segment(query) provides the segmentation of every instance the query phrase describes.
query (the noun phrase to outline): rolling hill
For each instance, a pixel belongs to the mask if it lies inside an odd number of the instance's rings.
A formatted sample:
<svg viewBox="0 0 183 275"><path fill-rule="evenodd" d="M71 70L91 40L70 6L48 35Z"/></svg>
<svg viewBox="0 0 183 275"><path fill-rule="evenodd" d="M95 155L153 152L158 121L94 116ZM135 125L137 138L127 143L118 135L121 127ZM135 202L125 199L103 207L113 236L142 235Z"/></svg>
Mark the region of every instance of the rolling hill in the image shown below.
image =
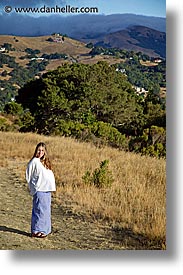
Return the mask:
<svg viewBox="0 0 183 275"><path fill-rule="evenodd" d="M24 66L31 60L26 58L26 54L25 50L28 48L35 50L37 49L41 52L36 56L40 57L44 54L55 54L53 53L65 54L69 57L67 60L61 59L56 59L50 60L46 70L56 69L59 66L66 62L74 63L75 62L81 62L85 64L93 64L101 60L106 60L109 64L120 63L121 59L110 56L103 56L97 55L99 56L92 57L89 53L92 49L87 48L85 43L68 37L64 37L64 42L60 43L61 42L49 42L49 38L54 36L48 35L50 36L28 37L14 36L4 35L0 35L0 48L6 43L11 44L15 51L10 51L6 54L15 57L15 60L19 65ZM11 71L10 68L6 68L4 64L3 68L0 68L0 73L5 69L9 72Z"/></svg>
<svg viewBox="0 0 183 275"><path fill-rule="evenodd" d="M66 54L68 57L67 61L58 59L50 60L49 64L47 68L48 70L56 68L66 62L81 62L87 64L95 63L101 60L106 60L109 64L119 63L123 60L115 58L114 56L106 55L101 56L101 55L92 56L88 53L92 50L86 47L87 42L92 42L96 46L101 46L105 48L116 48L123 49L136 52L141 52L150 56L155 57L159 57L166 58L166 34L162 32L142 26L134 26L126 29L115 32L101 36L97 38L89 39L83 39L81 41L67 37L65 37L63 41L50 42L49 39L54 36L50 35L48 36L26 37L20 36L0 35L0 47L2 47L4 43L10 43L15 50L8 53L10 56L14 56L16 58L16 62L23 66L25 66L29 60L25 58L26 54L25 49L30 48L34 50L38 49L41 53L37 55L40 57L44 54L51 54L53 53Z"/></svg>
<svg viewBox="0 0 183 275"><path fill-rule="evenodd" d="M150 56L159 56L163 58L167 57L166 56L166 33L162 32L143 26L131 26L126 29L111 33L92 39L82 39L84 40L82 41L91 42L96 46L101 46L107 48L114 48L125 49L131 51L139 52L140 51Z"/></svg>

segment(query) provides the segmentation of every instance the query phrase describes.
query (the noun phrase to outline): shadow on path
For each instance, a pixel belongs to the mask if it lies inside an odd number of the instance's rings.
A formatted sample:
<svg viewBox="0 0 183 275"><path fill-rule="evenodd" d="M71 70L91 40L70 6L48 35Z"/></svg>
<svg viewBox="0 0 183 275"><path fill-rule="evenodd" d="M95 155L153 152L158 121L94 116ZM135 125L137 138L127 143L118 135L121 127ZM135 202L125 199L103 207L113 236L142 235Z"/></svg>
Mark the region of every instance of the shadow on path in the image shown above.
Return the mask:
<svg viewBox="0 0 183 275"><path fill-rule="evenodd" d="M30 236L30 233L28 233L24 231L22 231L18 229L8 227L4 226L0 226L0 231L9 232L22 235L26 236Z"/></svg>

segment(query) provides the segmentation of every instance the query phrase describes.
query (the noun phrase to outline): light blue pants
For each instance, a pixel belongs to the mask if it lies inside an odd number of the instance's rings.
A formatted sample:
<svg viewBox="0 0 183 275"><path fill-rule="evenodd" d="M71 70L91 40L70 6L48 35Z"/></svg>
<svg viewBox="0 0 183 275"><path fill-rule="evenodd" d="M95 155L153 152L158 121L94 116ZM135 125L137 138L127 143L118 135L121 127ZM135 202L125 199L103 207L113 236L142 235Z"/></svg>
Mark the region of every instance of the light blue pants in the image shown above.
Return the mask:
<svg viewBox="0 0 183 275"><path fill-rule="evenodd" d="M42 232L47 235L47 234L51 233L51 192L43 192L37 191L35 195L33 197L32 219L31 220L31 233Z"/></svg>

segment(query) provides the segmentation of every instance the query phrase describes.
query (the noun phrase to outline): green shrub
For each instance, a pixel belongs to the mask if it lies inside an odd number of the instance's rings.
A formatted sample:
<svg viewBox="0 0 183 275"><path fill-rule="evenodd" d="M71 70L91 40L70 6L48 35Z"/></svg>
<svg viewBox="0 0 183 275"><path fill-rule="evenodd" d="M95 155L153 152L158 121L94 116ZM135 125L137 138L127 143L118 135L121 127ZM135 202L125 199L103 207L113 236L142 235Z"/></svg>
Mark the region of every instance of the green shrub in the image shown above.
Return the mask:
<svg viewBox="0 0 183 275"><path fill-rule="evenodd" d="M0 118L0 131L7 131L8 126L7 122L5 118Z"/></svg>
<svg viewBox="0 0 183 275"><path fill-rule="evenodd" d="M57 135L66 136L66 137L70 136L86 141L90 141L99 146L104 145L108 145L114 147L116 147L122 149L128 149L128 141L125 136L126 135L121 134L117 129L111 126L111 124L102 122L102 121L97 122L93 121L94 119L95 118L89 115L88 116L84 118L86 119L85 123L81 123L76 121L60 119L58 120L56 125L51 133Z"/></svg>
<svg viewBox="0 0 183 275"><path fill-rule="evenodd" d="M86 127L84 124L78 122L72 121L67 121L63 119L59 119L57 122L57 126L53 129L53 134L58 135L65 136L67 137L72 136L78 138L81 136L82 132Z"/></svg>
<svg viewBox="0 0 183 275"><path fill-rule="evenodd" d="M21 115L23 113L23 109L21 105L22 104L15 103L17 102L11 101L13 102L8 102L5 106L4 111L8 114L17 115Z"/></svg>
<svg viewBox="0 0 183 275"><path fill-rule="evenodd" d="M93 124L91 128L91 132L97 137L102 139L103 144L108 145L122 149L127 149L128 147L128 142L125 136L126 135L121 134L117 129L111 126L111 124L100 121L93 123Z"/></svg>
<svg viewBox="0 0 183 275"><path fill-rule="evenodd" d="M143 154L144 155L149 155L155 157L166 157L166 132L164 128L163 127L153 126L149 127L151 128L144 129L142 136L136 137L131 139L129 143L129 147L130 151L134 151L134 152Z"/></svg>
<svg viewBox="0 0 183 275"><path fill-rule="evenodd" d="M100 163L100 167L95 169L91 175L91 172L87 170L85 174L82 178L85 184L88 184L96 186L97 188L101 188L110 187L112 184L114 180L112 176L112 174L108 167L109 161L110 160L105 160Z"/></svg>
<svg viewBox="0 0 183 275"><path fill-rule="evenodd" d="M31 113L28 111L26 112L24 112L20 117L20 131L23 132L32 131L34 130L35 120Z"/></svg>

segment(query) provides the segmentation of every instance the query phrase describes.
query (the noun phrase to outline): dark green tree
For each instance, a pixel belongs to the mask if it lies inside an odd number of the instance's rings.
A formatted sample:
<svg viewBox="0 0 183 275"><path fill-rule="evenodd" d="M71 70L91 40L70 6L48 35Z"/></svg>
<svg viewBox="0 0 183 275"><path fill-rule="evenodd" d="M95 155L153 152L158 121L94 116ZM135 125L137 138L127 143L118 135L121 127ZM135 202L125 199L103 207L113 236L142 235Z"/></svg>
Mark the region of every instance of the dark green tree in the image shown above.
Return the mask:
<svg viewBox="0 0 183 275"><path fill-rule="evenodd" d="M48 73L38 80L32 80L21 89L19 91L17 98L17 102L22 104L24 108L28 108L35 118L37 128L44 132L50 131L57 126L58 119L72 120L81 123L85 122L89 109L94 119L108 123L116 127L119 125L132 122L136 118L141 107L137 102L137 98L130 84L124 75L116 72L115 69L104 62L100 62L93 65L74 64L70 65L67 64L54 71Z"/></svg>

